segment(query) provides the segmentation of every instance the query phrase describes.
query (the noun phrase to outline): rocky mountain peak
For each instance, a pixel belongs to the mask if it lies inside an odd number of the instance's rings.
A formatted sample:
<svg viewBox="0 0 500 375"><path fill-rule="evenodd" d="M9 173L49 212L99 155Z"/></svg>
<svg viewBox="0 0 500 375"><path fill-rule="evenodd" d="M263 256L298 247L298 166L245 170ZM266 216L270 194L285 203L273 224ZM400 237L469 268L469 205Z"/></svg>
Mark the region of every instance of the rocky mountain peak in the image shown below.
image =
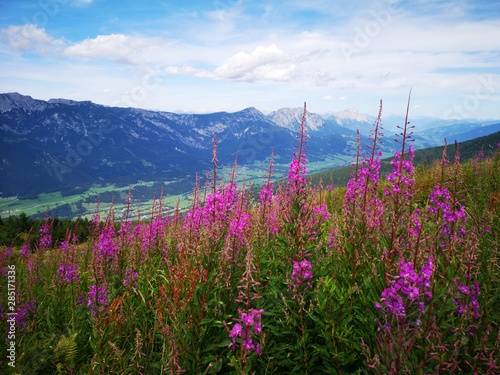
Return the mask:
<svg viewBox="0 0 500 375"><path fill-rule="evenodd" d="M270 113L267 117L277 124L276 125L295 131L299 128L303 113L303 108L283 108L276 111ZM306 121L306 125L308 129L315 131L320 129L324 124L324 119L320 116L313 113L307 112Z"/></svg>
<svg viewBox="0 0 500 375"><path fill-rule="evenodd" d="M16 92L11 93L0 94L0 112L8 112L14 109L22 109L26 111L39 111L45 109L47 105L45 101L33 99L31 96L22 95Z"/></svg>

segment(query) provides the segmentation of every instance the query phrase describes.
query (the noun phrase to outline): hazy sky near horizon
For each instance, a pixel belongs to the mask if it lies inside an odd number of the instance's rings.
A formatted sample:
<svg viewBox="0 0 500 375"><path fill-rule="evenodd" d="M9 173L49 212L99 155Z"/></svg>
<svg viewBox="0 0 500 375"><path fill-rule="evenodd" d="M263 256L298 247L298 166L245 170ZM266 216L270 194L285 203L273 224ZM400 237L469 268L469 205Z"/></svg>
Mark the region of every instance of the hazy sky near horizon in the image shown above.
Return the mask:
<svg viewBox="0 0 500 375"><path fill-rule="evenodd" d="M241 0L192 0L178 1L144 0L47 0L27 1L0 0L0 92L17 92L39 99L62 98L91 101L101 104L180 112L238 111L247 107L255 107L265 112L285 107L301 107L306 101L310 112L325 113L354 108L373 116L378 113L379 99L383 100L383 115L404 115L409 91L412 87L412 105L410 115L449 118L500 118L500 1L480 0L351 1Z"/></svg>

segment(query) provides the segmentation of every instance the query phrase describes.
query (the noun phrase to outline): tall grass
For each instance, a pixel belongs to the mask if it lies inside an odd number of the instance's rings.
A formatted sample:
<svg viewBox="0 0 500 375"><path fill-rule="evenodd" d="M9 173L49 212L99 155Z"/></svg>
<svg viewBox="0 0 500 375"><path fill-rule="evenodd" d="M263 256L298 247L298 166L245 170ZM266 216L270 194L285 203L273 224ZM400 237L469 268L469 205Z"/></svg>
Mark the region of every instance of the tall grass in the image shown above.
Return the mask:
<svg viewBox="0 0 500 375"><path fill-rule="evenodd" d="M4 374L211 374L215 373L256 374L355 374L499 373L500 362L500 277L498 245L500 196L499 184L500 168L498 151L492 158L460 162L458 148L450 159L446 148L441 160L428 167L412 168L411 129L407 120L397 138L402 147L392 160L393 172L381 180L378 145L382 136L381 106L368 149L360 144L352 176L346 189L316 187L306 180L306 106L286 182L277 186L272 183L273 158L258 199L253 200L248 187L235 185L236 164L227 182L218 176L216 141L214 137L213 171L207 186L196 186L190 211L163 218L160 198L154 206L149 221L134 223L127 219L115 223L113 210L93 218L88 242L78 245L77 232L68 232L64 242L52 243L49 218L41 228L35 245L1 249L2 291L0 295L1 329L7 331L7 266L16 266L16 364L12 368L2 346L0 365Z"/></svg>

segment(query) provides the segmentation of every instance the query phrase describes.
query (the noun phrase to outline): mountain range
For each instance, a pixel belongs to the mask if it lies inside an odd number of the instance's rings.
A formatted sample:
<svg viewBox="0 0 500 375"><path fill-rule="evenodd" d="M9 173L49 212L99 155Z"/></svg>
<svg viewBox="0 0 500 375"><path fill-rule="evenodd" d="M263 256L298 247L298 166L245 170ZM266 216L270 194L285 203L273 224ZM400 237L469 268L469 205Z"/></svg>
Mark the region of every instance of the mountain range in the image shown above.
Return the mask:
<svg viewBox="0 0 500 375"><path fill-rule="evenodd" d="M233 113L221 112L206 114L178 114L169 112L105 106L86 101L75 101L64 99L39 100L16 93L0 93L0 196L35 197L41 193L71 189L85 189L93 185L120 184L132 184L138 181L162 181L166 182L193 181L196 174L202 175L212 168L214 135L217 143L217 162L219 166L228 166L234 163L236 156L238 165L263 168L273 152L276 165L286 165L292 156L302 115L303 108L283 108L266 115L255 108L248 108ZM327 115L307 113L308 150L307 154L308 162L312 163L339 158L339 165L355 155L357 133L359 129L362 144L366 144L376 118L351 109ZM412 120L415 149L444 144L444 139L461 141L500 131L500 121L446 120L427 118ZM404 117L388 117L382 121L387 137L381 148L386 157L398 147L393 140L398 125L404 124Z"/></svg>

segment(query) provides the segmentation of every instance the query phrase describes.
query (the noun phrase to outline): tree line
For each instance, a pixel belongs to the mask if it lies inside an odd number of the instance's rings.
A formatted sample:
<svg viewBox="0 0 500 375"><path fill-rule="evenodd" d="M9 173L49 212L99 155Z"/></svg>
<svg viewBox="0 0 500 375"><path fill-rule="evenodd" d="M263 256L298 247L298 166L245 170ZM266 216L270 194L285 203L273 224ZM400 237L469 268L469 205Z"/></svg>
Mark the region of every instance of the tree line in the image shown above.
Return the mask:
<svg viewBox="0 0 500 375"><path fill-rule="evenodd" d="M76 234L79 243L86 242L89 236L89 226L90 222L87 218L67 219L51 218L47 219L39 218L30 218L25 213L21 213L20 215L3 219L0 218L0 245L18 247L22 245L25 240L29 240L31 246L35 246L40 228L44 222L48 220L51 230L52 239L53 243L59 243L65 240L68 233Z"/></svg>

